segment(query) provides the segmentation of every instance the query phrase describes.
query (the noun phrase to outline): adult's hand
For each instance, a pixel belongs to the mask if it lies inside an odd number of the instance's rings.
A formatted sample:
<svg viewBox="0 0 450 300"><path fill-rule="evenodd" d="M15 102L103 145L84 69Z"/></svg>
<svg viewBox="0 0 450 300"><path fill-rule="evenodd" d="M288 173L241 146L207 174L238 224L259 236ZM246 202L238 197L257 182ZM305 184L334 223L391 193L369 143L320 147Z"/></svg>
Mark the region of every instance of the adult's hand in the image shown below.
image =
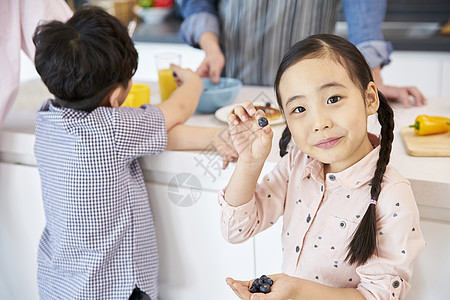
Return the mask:
<svg viewBox="0 0 450 300"><path fill-rule="evenodd" d="M401 102L406 107L410 108L412 103L416 106L426 105L427 100L417 87L413 86L409 86L401 87L386 85L383 82L381 75L381 69L382 68L378 67L372 70L372 75L374 79L375 83L377 87L383 94L387 99L394 100Z"/></svg>
<svg viewBox="0 0 450 300"><path fill-rule="evenodd" d="M201 48L205 51L205 57L203 61L199 67L196 72L202 77L209 77L213 83L218 83L220 79L221 74L225 64L225 58L220 48L219 42L217 36L210 32L205 32L200 36L199 40L199 44Z"/></svg>

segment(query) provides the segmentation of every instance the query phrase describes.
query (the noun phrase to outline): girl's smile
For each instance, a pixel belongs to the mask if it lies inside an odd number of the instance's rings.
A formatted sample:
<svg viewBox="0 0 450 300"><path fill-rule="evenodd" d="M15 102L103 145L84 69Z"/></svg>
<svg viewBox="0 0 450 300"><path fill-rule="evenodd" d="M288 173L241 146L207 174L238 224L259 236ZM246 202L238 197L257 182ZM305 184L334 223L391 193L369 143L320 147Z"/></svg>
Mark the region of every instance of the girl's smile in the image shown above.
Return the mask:
<svg viewBox="0 0 450 300"><path fill-rule="evenodd" d="M367 117L378 110L378 98L375 86L372 82L362 89L353 82L345 68L330 57L319 58L304 59L289 67L281 78L279 89L286 121L296 144L302 151L324 163L326 172L339 172L354 164L369 153L373 148L367 136Z"/></svg>
<svg viewBox="0 0 450 300"><path fill-rule="evenodd" d="M314 146L325 149L333 147L340 141L341 141L342 137L331 137L333 138L328 138L320 141Z"/></svg>

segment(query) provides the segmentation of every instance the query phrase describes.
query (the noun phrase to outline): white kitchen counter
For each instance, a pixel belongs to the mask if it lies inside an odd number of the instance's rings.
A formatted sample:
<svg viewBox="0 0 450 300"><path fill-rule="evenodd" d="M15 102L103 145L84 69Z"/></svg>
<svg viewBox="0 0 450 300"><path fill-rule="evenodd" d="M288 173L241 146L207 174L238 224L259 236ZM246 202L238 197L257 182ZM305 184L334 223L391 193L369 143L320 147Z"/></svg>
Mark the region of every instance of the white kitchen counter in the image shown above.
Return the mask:
<svg viewBox="0 0 450 300"><path fill-rule="evenodd" d="M391 161L401 174L410 180L419 206L441 208L430 213L428 208L420 210L423 217L450 221L450 171L450 157L414 157L407 154L399 132L400 128L413 123L418 114L441 115L450 116L450 99L433 97L429 99L429 105L407 109L394 103L395 120L396 128ZM18 99L0 131L0 161L11 162L28 165L36 165L33 153L35 111L43 100L50 95L39 79L22 84ZM168 182L169 176L184 172L192 173L199 178L207 190L216 191L225 185L231 175L234 165L232 163L225 171L218 168L220 158L206 151L195 151L185 152L167 151L159 155L142 158L141 162L147 181L162 182ZM236 98L235 103L239 103L245 100L266 99L275 103L275 96L272 88L268 87L244 86ZM274 144L263 173L268 172L279 160L279 153L278 140L285 125L273 125L274 133ZM187 125L204 126L226 126L212 114L196 114L188 120ZM159 103L159 91L156 83L151 83L151 103ZM379 126L373 118L369 122L369 130L375 132L379 131ZM208 160L208 168L203 167Z"/></svg>

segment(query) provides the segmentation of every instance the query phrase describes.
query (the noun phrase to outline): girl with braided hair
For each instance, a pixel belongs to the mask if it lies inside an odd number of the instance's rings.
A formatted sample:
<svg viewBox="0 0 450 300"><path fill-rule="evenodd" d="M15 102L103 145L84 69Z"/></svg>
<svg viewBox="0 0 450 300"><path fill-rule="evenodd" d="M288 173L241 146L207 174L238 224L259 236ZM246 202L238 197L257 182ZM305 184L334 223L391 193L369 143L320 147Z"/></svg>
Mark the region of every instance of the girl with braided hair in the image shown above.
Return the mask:
<svg viewBox="0 0 450 300"><path fill-rule="evenodd" d="M409 182L389 164L394 128L393 112L386 99L376 88L368 65L356 47L345 39L332 35L322 34L311 36L293 45L283 58L275 78L275 89L278 103L285 117L287 126L280 140L280 154L282 158L275 168L258 183L259 175L271 149L273 133L269 125L261 128L256 121L265 116L263 111L256 111L250 101L236 107L228 118L231 135L239 157L233 174L228 185L219 198L222 209L222 233L230 243L242 242L268 228L283 215L282 246L283 261L282 268L283 274L268 275L274 280L270 294L250 294L251 281L237 281L227 277L227 282L240 299L403 299L409 289L414 258L425 245L419 225L419 214ZM367 131L367 118L376 113L382 130L379 137Z"/></svg>

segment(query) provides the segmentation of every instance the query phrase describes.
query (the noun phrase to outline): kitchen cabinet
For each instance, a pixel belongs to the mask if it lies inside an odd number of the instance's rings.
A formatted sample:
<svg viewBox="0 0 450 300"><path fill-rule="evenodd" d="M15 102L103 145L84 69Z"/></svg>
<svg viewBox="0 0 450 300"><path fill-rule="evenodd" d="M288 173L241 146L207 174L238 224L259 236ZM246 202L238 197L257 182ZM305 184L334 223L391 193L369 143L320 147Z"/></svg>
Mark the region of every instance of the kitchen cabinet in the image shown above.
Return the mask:
<svg viewBox="0 0 450 300"><path fill-rule="evenodd" d="M448 59L446 59L443 63L443 67L442 86L442 95L445 96L449 96L450 94L450 58Z"/></svg>
<svg viewBox="0 0 450 300"><path fill-rule="evenodd" d="M227 243L222 237L219 224L219 206L217 202L217 193L205 190L200 190L199 200L192 205L185 207L174 204L169 197L169 190L180 196L186 196L191 194L192 190L166 184L152 183L148 182L147 186L157 235L160 263L160 272L159 276L161 300L174 299L233 299L233 293L226 283L224 278L231 277L242 279L249 279L254 277L253 240L234 245Z"/></svg>
<svg viewBox="0 0 450 300"><path fill-rule="evenodd" d="M390 85L407 86L417 86L425 96L430 97L450 97L450 69L450 53L446 52L418 52L394 51L391 57L392 62L382 69L383 82Z"/></svg>
<svg viewBox="0 0 450 300"><path fill-rule="evenodd" d="M224 281L225 277L230 276L240 279L247 279L264 274L277 273L281 271L281 237L282 217L274 226L242 244L233 245L226 242L220 234L219 219L219 207L217 203L217 193L206 187L195 204L188 207L177 206L169 198L169 182L173 178L170 173L163 176L156 176L164 183L147 182L147 186L157 234L160 263L160 292L162 300L179 299L199 299L198 295L214 293L216 299L233 299L232 292ZM0 251L0 299L38 299L36 276L36 262L37 246L45 221L41 199L40 180L36 167L7 163L0 163ZM446 281L450 276L450 261L447 256L450 251L450 222L422 219L421 226L427 244L415 261L411 290L408 295L408 300L450 299L450 287ZM178 194L188 194L189 190L181 188Z"/></svg>
<svg viewBox="0 0 450 300"><path fill-rule="evenodd" d="M427 219L421 219L421 229L425 238L426 246L418 255L414 263L414 274L411 283L412 287L408 294L408 300L450 299L450 286L447 279L450 278L450 261L449 257L450 249L450 220L447 222L438 222Z"/></svg>
<svg viewBox="0 0 450 300"><path fill-rule="evenodd" d="M39 239L45 224L45 219L41 196L41 191L39 175L36 167L27 166L9 163L0 163L0 278L0 299L38 299L37 276L37 252Z"/></svg>

